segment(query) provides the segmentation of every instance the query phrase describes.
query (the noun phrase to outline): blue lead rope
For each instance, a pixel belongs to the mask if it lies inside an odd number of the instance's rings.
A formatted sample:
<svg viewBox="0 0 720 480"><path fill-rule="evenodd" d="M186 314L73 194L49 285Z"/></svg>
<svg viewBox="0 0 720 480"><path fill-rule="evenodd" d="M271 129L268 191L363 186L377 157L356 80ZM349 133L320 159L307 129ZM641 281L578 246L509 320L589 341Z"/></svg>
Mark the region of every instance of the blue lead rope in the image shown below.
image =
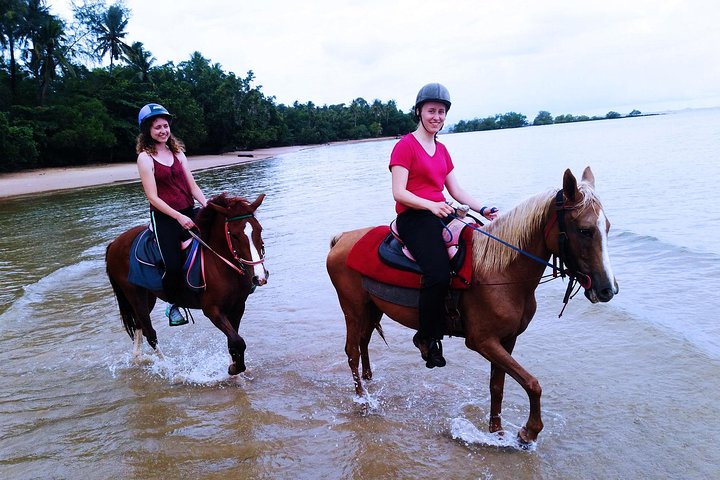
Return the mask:
<svg viewBox="0 0 720 480"><path fill-rule="evenodd" d="M453 218L458 219L462 223L476 231L481 233L506 246L540 263L545 265L558 272L563 276L565 272L561 269L537 256L523 250L491 234L478 228L475 226L466 222L455 214L448 215Z"/></svg>

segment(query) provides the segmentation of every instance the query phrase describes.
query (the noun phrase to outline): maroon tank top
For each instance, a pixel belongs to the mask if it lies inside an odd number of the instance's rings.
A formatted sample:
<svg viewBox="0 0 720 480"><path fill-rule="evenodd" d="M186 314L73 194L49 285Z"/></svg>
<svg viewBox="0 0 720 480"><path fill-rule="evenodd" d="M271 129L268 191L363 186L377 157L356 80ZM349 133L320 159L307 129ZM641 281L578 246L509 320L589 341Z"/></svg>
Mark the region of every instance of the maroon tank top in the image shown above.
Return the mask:
<svg viewBox="0 0 720 480"><path fill-rule="evenodd" d="M174 209L180 211L192 207L194 202L182 165L175 155L173 155L173 162L171 166L164 165L153 158L154 164L154 176L159 197ZM156 209L151 205L152 211Z"/></svg>

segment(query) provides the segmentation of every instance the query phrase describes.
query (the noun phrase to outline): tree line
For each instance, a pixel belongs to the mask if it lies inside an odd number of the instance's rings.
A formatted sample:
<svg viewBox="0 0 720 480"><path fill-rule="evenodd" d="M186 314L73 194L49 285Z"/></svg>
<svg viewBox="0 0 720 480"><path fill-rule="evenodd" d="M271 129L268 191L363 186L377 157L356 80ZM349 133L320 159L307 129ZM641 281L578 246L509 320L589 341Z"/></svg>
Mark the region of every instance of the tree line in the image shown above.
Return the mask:
<svg viewBox="0 0 720 480"><path fill-rule="evenodd" d="M369 103L361 97L344 104L319 106L312 103L279 104L256 84L252 69L244 77L228 72L196 51L184 62L160 64L141 42L126 43L128 21L132 12L121 2L107 6L104 0L89 0L73 5L73 19L69 22L51 14L45 0L0 0L0 171L7 172L39 167L74 165L102 162L123 162L135 159L134 145L138 131L137 114L142 104L159 102L174 114L173 132L184 141L191 154L212 153L277 146L312 144L406 134L415 127L411 114L400 110L394 101Z"/></svg>
<svg viewBox="0 0 720 480"><path fill-rule="evenodd" d="M503 114L498 114L484 118L478 118L468 121L463 120L454 125L449 131L456 133L511 128L517 128L531 125L527 120L525 115L514 112L510 112ZM564 114L553 117L551 113L547 111L540 111L532 122L532 126L599 120L620 118L624 117L620 113L613 111L608 112L605 116L595 116L591 117L584 115L574 116L570 114ZM643 115L639 110L634 109L626 117L635 117Z"/></svg>
<svg viewBox="0 0 720 480"><path fill-rule="evenodd" d="M45 0L0 0L0 173L32 168L130 161L135 158L134 145L138 130L136 119L139 108L146 103L159 102L174 114L173 132L184 141L190 154L208 154L276 146L316 144L338 141L402 135L416 128L411 112L402 112L393 100L386 102L356 98L348 104L318 106L312 103L277 104L275 97L266 95L257 84L252 69L243 77L227 71L198 52L176 65L172 61L161 65L141 42L126 43L127 27L131 13L121 0L107 7L106 0L85 0L80 4L73 3L73 18L69 22L51 14ZM529 126L526 115L510 112L458 123L449 132L465 132ZM541 110L531 125L539 125L622 117L616 112L610 112L604 117L562 115L554 117L548 112ZM635 109L628 116L641 115Z"/></svg>

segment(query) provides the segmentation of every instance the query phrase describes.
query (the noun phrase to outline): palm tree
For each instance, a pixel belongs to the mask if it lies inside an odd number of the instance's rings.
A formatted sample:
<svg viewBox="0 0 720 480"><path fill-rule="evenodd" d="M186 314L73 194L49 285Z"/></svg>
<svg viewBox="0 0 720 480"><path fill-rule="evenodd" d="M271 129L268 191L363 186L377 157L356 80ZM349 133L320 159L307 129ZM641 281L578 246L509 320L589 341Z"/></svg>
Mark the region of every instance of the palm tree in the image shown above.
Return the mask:
<svg viewBox="0 0 720 480"><path fill-rule="evenodd" d="M129 20L128 12L120 4L116 4L109 7L107 11L101 15L94 29L97 35L97 45L95 49L95 53L99 59L110 53L110 69L112 70L114 64L114 60L119 60L124 53L131 49L123 40L127 33L125 30Z"/></svg>
<svg viewBox="0 0 720 480"><path fill-rule="evenodd" d="M27 3L23 0L0 0L0 42L3 48L8 51L9 57L10 86L12 99L14 99L16 92L17 72L16 49L21 47L25 34L25 24L24 20L27 9Z"/></svg>
<svg viewBox="0 0 720 480"><path fill-rule="evenodd" d="M148 82L153 83L149 73L155 61L155 59L149 51L145 50L142 42L134 42L124 53L125 59L130 66L138 71L137 73L138 77L141 82Z"/></svg>
<svg viewBox="0 0 720 480"><path fill-rule="evenodd" d="M31 38L33 46L31 51L30 66L38 82L38 94L41 105L45 102L51 82L57 78L59 70L74 76L74 70L66 54L64 23L57 17L50 15L46 15L43 21L38 27Z"/></svg>

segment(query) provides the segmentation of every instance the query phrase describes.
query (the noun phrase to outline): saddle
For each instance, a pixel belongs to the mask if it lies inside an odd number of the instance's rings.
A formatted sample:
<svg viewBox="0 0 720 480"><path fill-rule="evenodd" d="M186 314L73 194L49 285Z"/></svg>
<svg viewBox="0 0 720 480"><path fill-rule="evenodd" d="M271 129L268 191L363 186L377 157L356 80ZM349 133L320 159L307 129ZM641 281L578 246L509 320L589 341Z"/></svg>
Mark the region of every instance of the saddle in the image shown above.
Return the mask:
<svg viewBox="0 0 720 480"><path fill-rule="evenodd" d="M134 285L155 291L163 291L162 278L164 271L164 266L160 250L154 232L148 227L140 232L133 241L130 251L130 267L128 281ZM204 270L204 253L199 247L199 242L194 238L183 242L184 261L183 268L185 284L190 291L197 292L205 289Z"/></svg>
<svg viewBox="0 0 720 480"><path fill-rule="evenodd" d="M409 255L389 226L383 225L373 228L356 243L351 250L346 261L348 267L369 278L389 285L413 289L421 289L422 272L419 267ZM459 220L455 219L448 226L445 238L448 249L448 254L451 258L451 271L452 275L451 288L460 290L469 288L472 274L472 255L467 246L472 244L472 230Z"/></svg>
<svg viewBox="0 0 720 480"><path fill-rule="evenodd" d="M393 232L391 226L377 226L364 235L352 248L346 261L347 266L361 274L363 288L373 295L385 301L399 305L415 308L419 306L419 296L422 278L422 272L407 250ZM470 286L472 278L472 253L470 247L472 243L472 231L465 222L456 219L451 221L444 235L451 263L451 283L446 304L446 331L448 335L462 336L464 330L458 309L461 293Z"/></svg>

